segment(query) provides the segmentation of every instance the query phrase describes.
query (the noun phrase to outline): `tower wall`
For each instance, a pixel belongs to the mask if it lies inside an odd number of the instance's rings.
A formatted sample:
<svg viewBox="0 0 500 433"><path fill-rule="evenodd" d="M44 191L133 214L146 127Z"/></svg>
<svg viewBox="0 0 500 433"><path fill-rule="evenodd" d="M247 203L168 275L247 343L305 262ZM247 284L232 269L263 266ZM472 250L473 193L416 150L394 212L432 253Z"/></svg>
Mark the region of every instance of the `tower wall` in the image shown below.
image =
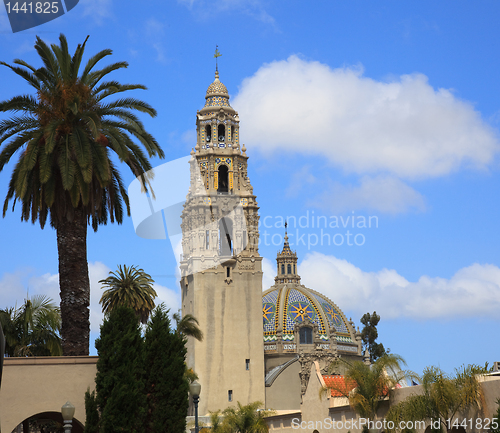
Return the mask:
<svg viewBox="0 0 500 433"><path fill-rule="evenodd" d="M237 402L244 404L265 399L262 327L262 293L260 289L262 282L261 257L238 260L231 268L231 282L226 282L227 267L220 265L216 268L192 275L189 279L185 291L183 310L192 314L197 318L204 333L203 341L199 342L191 338L189 342L187 364L198 374L202 389L199 406L200 414L206 414L210 411L221 410ZM232 402L228 402L228 393L232 390ZM248 371L246 360L249 360Z"/></svg>
<svg viewBox="0 0 500 433"><path fill-rule="evenodd" d="M183 314L191 314L197 319L204 334L203 342L188 338L187 366L194 370L202 387L198 409L202 415L239 403L244 404L257 401L265 402L264 366L264 354L262 327L262 259L258 252L258 206L247 173L247 158L244 145L240 148L239 141L239 116L229 104L229 96L225 87L220 81L216 72L216 78L207 90L205 107L197 113L197 142L190 159L191 184L182 215L182 240L181 281Z"/></svg>

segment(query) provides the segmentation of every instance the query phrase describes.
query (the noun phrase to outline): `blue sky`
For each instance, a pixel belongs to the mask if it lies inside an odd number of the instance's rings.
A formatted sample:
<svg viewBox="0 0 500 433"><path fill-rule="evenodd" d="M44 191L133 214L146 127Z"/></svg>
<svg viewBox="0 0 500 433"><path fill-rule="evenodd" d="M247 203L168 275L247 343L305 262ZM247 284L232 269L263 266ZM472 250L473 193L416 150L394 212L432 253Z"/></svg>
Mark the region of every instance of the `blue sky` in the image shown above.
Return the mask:
<svg viewBox="0 0 500 433"><path fill-rule="evenodd" d="M33 46L37 34L48 43L56 43L61 32L67 36L72 50L90 34L86 49L87 56L108 47L114 51L109 61L129 61L129 68L114 74L119 81L145 84L149 90L134 93L158 109L157 119L143 118L147 129L160 141L169 161L188 155L195 142L195 114L203 107L206 88L213 81L215 64L213 54L217 43L223 56L219 58L220 78L231 94L230 104L240 113L241 137L249 156L249 174L259 203L262 224L260 252L264 259L264 290L273 283L275 258L283 233L281 221L288 217L291 222L303 284L330 297L356 324L364 313L376 310L380 315L379 340L408 361L409 367L420 373L426 365L438 365L449 372L462 364L500 361L496 343L500 304L499 204L500 94L498 53L500 6L496 1L467 2L401 1L189 0L170 1L82 0L70 13L36 28L12 35L4 9L0 13L0 60L10 63L17 57L39 66ZM181 303L174 254L169 241L138 238L130 217L121 226L108 225L88 235L88 256L92 286L92 336L97 336L100 318L98 301L101 293L98 282L119 264L140 265L156 279L159 298L175 311ZM55 231L21 222L18 208L0 221L0 307L21 303L27 294L45 293L58 300L58 268ZM0 70L1 100L31 90L4 66ZM13 163L0 172L0 197L5 197ZM328 227L317 227L317 217L326 217ZM122 171L127 185L134 179L128 172ZM362 226L371 217L372 227Z"/></svg>

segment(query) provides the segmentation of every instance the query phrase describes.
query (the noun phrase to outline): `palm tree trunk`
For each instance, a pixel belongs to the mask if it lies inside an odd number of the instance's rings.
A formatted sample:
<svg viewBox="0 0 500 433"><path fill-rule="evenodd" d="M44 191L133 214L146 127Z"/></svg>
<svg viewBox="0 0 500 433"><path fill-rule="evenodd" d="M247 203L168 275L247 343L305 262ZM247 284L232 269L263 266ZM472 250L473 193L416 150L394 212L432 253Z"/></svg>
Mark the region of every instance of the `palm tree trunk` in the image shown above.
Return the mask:
<svg viewBox="0 0 500 433"><path fill-rule="evenodd" d="M74 210L74 221L62 220L57 223L57 239L59 262L59 278L61 305L61 331L63 356L89 356L89 335L90 331L89 314L90 288L87 257L87 222L84 214L79 208Z"/></svg>

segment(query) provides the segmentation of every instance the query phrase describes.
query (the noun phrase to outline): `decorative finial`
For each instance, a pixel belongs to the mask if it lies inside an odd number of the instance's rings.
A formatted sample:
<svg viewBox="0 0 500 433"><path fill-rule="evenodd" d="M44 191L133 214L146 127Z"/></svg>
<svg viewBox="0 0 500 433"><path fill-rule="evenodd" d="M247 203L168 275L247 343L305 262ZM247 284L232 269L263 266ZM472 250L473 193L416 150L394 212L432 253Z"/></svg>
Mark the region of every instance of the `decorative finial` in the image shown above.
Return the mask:
<svg viewBox="0 0 500 433"><path fill-rule="evenodd" d="M285 236L287 236L287 219L285 222Z"/></svg>
<svg viewBox="0 0 500 433"><path fill-rule="evenodd" d="M216 60L216 77L218 77L218 57L219 57L223 54L221 54L218 49L218 45L216 45L216 49L215 52L214 57Z"/></svg>

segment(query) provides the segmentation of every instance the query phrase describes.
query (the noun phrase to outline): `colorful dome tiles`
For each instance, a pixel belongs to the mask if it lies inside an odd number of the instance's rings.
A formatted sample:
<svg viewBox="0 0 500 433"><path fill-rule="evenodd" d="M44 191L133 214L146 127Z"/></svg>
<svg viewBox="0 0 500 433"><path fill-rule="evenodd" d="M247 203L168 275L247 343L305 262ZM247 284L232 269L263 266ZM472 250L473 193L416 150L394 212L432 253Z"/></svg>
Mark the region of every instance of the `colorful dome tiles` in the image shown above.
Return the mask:
<svg viewBox="0 0 500 433"><path fill-rule="evenodd" d="M293 341L295 337L295 325L308 320L318 326L319 338L324 341L329 341L330 330L335 330L337 342L345 342L350 343L354 342L348 321L338 307L326 297L301 285L293 284L274 286L263 294L263 321L264 341L275 341L279 332L283 341Z"/></svg>

